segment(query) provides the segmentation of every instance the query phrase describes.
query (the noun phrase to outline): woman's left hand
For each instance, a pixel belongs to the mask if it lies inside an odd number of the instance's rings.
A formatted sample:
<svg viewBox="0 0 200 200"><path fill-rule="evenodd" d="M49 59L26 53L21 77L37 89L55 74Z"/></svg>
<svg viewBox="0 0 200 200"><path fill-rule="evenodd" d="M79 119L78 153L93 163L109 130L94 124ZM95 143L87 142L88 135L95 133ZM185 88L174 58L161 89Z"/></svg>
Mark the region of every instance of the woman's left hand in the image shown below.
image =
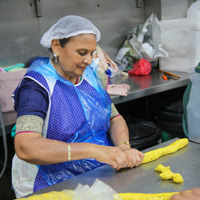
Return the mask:
<svg viewBox="0 0 200 200"><path fill-rule="evenodd" d="M131 149L126 149L124 152L127 154L128 158L128 163L127 167L129 168L133 168L132 167L140 165L143 160L144 156L144 154L136 149L133 149L129 148Z"/></svg>
<svg viewBox="0 0 200 200"><path fill-rule="evenodd" d="M128 144L121 141L129 141L129 133L128 128L126 122L122 116L121 115L112 119L111 122L110 130L111 136L113 143L121 149L125 154L128 160L127 163L126 167L129 168L133 168L131 167L137 166L143 161L144 155L144 154L136 149L134 149L130 148Z"/></svg>
<svg viewBox="0 0 200 200"><path fill-rule="evenodd" d="M126 154L128 158L128 162L126 163L128 163L126 167L129 168L134 168L132 167L140 165L143 160L144 156L144 154L136 149L134 149L120 145L119 148L126 153Z"/></svg>

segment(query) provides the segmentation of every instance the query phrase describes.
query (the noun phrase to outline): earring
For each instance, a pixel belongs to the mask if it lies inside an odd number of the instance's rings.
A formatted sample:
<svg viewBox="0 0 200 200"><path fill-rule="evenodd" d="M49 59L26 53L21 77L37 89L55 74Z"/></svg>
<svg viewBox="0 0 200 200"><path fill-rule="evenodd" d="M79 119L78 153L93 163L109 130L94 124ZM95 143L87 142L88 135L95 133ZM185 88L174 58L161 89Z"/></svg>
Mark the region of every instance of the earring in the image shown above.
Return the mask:
<svg viewBox="0 0 200 200"><path fill-rule="evenodd" d="M54 54L54 60L56 64L58 62L58 58L57 54Z"/></svg>

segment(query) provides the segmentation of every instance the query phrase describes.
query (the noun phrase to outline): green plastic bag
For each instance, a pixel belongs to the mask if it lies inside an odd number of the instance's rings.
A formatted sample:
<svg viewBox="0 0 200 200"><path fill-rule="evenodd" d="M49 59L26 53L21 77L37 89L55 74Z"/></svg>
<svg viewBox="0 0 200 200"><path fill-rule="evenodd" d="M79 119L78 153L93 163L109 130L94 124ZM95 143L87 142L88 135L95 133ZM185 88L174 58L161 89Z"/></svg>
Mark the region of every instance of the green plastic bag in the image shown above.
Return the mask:
<svg viewBox="0 0 200 200"><path fill-rule="evenodd" d="M183 108L184 112L183 117L183 128L185 136L191 139L200 136L199 130L200 128L200 122L199 124L200 116L200 111L199 107L200 97L200 62L195 69L195 71L196 73L191 75L190 77L190 81L187 86L187 87L183 96Z"/></svg>
<svg viewBox="0 0 200 200"><path fill-rule="evenodd" d="M15 124L12 129L11 134L12 137L15 137L16 131L16 124Z"/></svg>

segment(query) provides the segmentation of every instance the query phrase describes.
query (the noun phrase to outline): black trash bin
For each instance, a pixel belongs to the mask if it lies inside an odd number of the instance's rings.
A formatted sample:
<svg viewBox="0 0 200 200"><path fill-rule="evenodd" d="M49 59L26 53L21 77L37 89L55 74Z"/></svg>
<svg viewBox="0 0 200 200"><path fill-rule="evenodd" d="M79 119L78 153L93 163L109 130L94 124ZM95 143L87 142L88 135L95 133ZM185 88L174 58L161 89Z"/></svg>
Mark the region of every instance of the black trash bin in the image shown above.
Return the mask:
<svg viewBox="0 0 200 200"><path fill-rule="evenodd" d="M158 142L161 138L161 129L157 126L153 122L141 119L138 119L130 117L125 117L126 122L129 130L129 135L131 147L140 150L142 150L155 145L159 143Z"/></svg>
<svg viewBox="0 0 200 200"><path fill-rule="evenodd" d="M183 106L182 95L172 96L171 95L163 99L159 99L154 106L154 116L156 125L160 127L162 131L162 140L163 142L174 138L176 137L181 138L185 137L183 129L182 119L183 117Z"/></svg>

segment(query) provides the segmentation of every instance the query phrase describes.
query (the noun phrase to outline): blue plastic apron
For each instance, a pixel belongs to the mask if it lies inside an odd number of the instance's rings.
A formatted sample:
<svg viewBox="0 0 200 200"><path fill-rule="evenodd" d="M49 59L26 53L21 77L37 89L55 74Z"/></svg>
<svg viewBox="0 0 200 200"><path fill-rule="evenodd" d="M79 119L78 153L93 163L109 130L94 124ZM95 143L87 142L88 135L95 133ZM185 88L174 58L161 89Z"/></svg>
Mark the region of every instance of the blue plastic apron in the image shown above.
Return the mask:
<svg viewBox="0 0 200 200"><path fill-rule="evenodd" d="M80 143L78 142L91 143L108 146L112 145L106 134L110 125L111 101L109 96L103 87L102 83L96 72L97 64L93 61L91 65L87 67L83 75L83 78L81 82L75 86L56 72L48 58L41 58L36 60L35 60L29 68L25 77L30 78L45 88L49 95L49 107L46 118L44 123L43 136L50 139L62 141L68 143ZM74 176L91 170L102 165L104 165L94 159L86 159L82 160L70 161L57 164L38 166L39 170L35 180L33 191L36 191L70 178Z"/></svg>

